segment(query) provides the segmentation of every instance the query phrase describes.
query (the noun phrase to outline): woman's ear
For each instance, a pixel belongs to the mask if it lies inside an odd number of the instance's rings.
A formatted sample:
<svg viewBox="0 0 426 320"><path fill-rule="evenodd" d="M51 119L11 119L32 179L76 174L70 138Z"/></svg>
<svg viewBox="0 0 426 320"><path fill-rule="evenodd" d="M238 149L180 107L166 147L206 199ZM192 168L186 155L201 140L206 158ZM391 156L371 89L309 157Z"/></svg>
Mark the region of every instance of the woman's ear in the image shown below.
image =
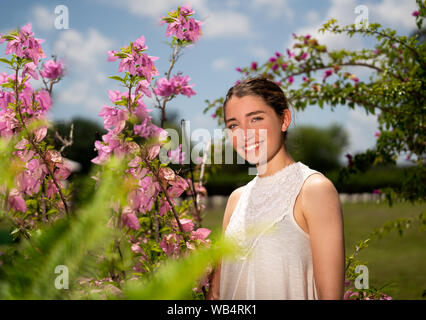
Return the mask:
<svg viewBox="0 0 426 320"><path fill-rule="evenodd" d="M288 130L287 129L289 126L291 122L291 113L289 109L285 109L282 116L282 126L281 130L284 132Z"/></svg>

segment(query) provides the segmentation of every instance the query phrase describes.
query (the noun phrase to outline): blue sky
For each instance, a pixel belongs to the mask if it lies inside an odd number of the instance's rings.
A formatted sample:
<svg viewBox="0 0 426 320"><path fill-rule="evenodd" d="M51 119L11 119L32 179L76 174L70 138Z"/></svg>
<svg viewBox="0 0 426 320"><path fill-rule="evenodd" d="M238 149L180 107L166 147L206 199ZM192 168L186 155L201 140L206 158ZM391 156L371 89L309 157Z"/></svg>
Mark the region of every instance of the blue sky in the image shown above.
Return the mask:
<svg viewBox="0 0 426 320"><path fill-rule="evenodd" d="M68 72L63 81L55 87L54 104L51 114L53 120L69 120L76 116L87 117L102 123L98 114L103 104L109 104L107 89L120 89L108 76L117 74L118 62L106 62L106 51L118 49L144 34L148 48L147 54L160 57L155 63L160 73L164 73L169 65L170 49L166 43L165 26L158 25L158 20L180 4L190 3L196 11L196 18L204 21L202 38L193 47L185 49L173 72L181 71L190 77L197 95L190 98L182 96L169 103L169 109L178 112L180 118L190 119L191 130L205 128L212 132L217 126L216 121L202 111L205 107L205 99L213 100L224 95L240 76L235 67L247 66L253 61L263 62L277 51L282 52L291 45L292 33L301 34L310 33L332 48L360 49L371 46L371 41L359 37L350 39L329 35L317 35L316 29L333 16L342 24L354 23L356 18L355 8L359 5L365 5L368 9L368 20L396 29L400 34L408 34L415 30L415 23L411 13L415 8L415 0L322 0L314 1L292 0L203 0L183 1L161 0L152 1L140 0L115 0L31 1L25 0L15 1L3 0L0 15L0 32L6 32L32 21L35 36L46 40L43 47L48 56L55 52L66 63ZM344 126L350 137L350 145L345 152L356 153L374 145L377 125L376 115L366 115L364 110L359 108L352 110L345 106L336 107L333 112L329 107L308 106L303 112L293 112L291 128L307 124L323 127L335 122ZM65 5L69 12L69 30L57 30L54 25L55 9L59 5ZM361 78L369 76L365 71L353 69ZM0 56L3 56L5 46L2 44ZM404 163L405 156L401 156L398 163ZM7 71L4 66L0 66L0 72ZM150 105L150 99L145 102Z"/></svg>

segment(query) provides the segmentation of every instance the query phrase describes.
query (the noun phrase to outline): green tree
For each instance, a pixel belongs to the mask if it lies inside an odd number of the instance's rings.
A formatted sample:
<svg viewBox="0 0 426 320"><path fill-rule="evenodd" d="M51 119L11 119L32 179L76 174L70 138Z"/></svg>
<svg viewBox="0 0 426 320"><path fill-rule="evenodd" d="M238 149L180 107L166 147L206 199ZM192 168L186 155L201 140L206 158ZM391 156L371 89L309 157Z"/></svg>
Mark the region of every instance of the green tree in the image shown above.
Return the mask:
<svg viewBox="0 0 426 320"><path fill-rule="evenodd" d="M318 128L311 126L301 126L289 131L287 146L291 155L298 161L300 161L317 170L324 172L331 170L336 169L341 167L339 160L344 148L348 145L348 135L340 125L336 124L332 124L327 128Z"/></svg>
<svg viewBox="0 0 426 320"><path fill-rule="evenodd" d="M426 130L424 122L426 111L425 97L426 61L426 44L418 39L423 32L415 32L410 36L398 35L396 31L376 23L364 24L360 26L353 24L342 27L338 25L336 19L330 19L319 31L350 36L357 34L375 39L375 44L373 49L347 50L330 50L310 35L293 35L296 42L287 52L254 67L240 68L243 77L261 75L279 83L290 101L298 111L303 110L309 105L319 106L322 110L326 104L332 108L346 106L352 109L363 108L367 113L378 114L379 133L375 147L349 158L349 164L339 171L339 180L343 181L353 174L366 171L372 166L379 164L396 164L397 157L407 152L415 168L404 180L401 188L385 188L381 190L390 204L395 200L424 201L425 197L424 181L426 181L425 154L425 134ZM208 101L204 113L212 109L217 116L219 125L223 124L222 106L224 99L221 97L212 102ZM425 4L417 0L418 8L413 14L418 29L422 30L423 19L426 14ZM351 67L362 68L371 71L368 79L361 79L347 69ZM302 80L300 86L296 80Z"/></svg>

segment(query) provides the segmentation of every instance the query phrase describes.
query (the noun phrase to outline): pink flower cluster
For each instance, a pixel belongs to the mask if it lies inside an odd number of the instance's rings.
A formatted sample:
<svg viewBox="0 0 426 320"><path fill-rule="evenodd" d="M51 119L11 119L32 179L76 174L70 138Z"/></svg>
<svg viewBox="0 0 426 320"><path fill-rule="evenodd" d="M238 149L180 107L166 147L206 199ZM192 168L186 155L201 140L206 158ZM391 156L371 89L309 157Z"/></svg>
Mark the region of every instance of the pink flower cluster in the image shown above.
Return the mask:
<svg viewBox="0 0 426 320"><path fill-rule="evenodd" d="M201 34L201 26L203 22L190 17L190 16L194 14L194 11L190 5L185 5L180 7L175 11L170 13L166 16L161 19L161 24L169 23L166 30L166 36L176 36L177 39L192 42L196 42Z"/></svg>
<svg viewBox="0 0 426 320"><path fill-rule="evenodd" d="M161 78L157 80L156 84L156 88L154 88L154 93L159 96L168 97L172 95L177 95L179 94L186 95L188 98L197 93L191 88L195 85L194 84L188 85L190 78L187 76L183 76L179 73L174 76L169 80L166 78Z"/></svg>
<svg viewBox="0 0 426 320"><path fill-rule="evenodd" d="M5 53L6 55L11 54L15 54L17 57L30 59L35 66L37 66L41 58L45 58L46 56L41 47L41 43L45 41L42 39L34 38L34 34L32 31L32 25L33 24L29 23L22 27L19 32L8 35L2 35L0 38L0 44L7 40L8 42Z"/></svg>
<svg viewBox="0 0 426 320"><path fill-rule="evenodd" d="M50 108L52 103L50 95L46 90L35 91L31 85L28 78L23 82L22 76L18 76L18 81L23 87L22 91L18 93L18 100L20 103L20 112L29 116L22 120L29 122L31 117L32 120L38 119L42 119ZM8 108L9 104L15 104L15 93L11 90L0 90L0 137L9 137L16 133L19 129L18 112L15 108ZM3 72L0 76L0 84L7 83L15 84L15 74L9 75Z"/></svg>
<svg viewBox="0 0 426 320"><path fill-rule="evenodd" d="M28 147L30 142L24 138L14 147L18 150L14 154L26 164L26 168L16 176L16 188L12 189L9 195L9 205L16 210L23 212L27 210L26 204L24 198L25 195L31 196L38 193L40 190L41 185L49 172L46 166L36 153ZM46 152L46 160L52 171L55 178L58 182L66 180L71 173L69 168L58 151L50 150ZM59 191L51 178L47 180L47 189L46 194L47 198L53 198L56 194ZM42 127L35 132L36 141L40 142L46 135L47 131L47 127Z"/></svg>
<svg viewBox="0 0 426 320"><path fill-rule="evenodd" d="M18 31L0 36L0 43L7 41L5 55L12 54L16 57L30 59L22 66L17 64L17 72L10 75L3 72L0 76L0 83L4 89L0 89L0 137L9 138L17 134L22 130L24 125L28 128L31 122L44 119L46 112L50 109L52 102L48 90L34 90L30 83L30 77L38 80L37 67L41 58L46 57L40 45L44 40L34 38L30 22ZM39 193L42 184L46 182L46 198L53 198L58 191L53 179L58 183L67 179L71 172L64 160L57 151L51 150L44 152L43 159L33 146L42 142L47 135L47 127L40 127L31 131L29 137L22 138L15 146L14 155L25 165L16 176L16 185L9 193L8 201L10 206L17 211L27 212L25 198ZM44 68L40 73L43 77L54 80L63 75L63 63L50 60L44 64ZM18 92L14 92L17 84L21 88ZM53 174L53 177L49 176L49 172ZM21 74L18 73L21 67Z"/></svg>
<svg viewBox="0 0 426 320"><path fill-rule="evenodd" d="M154 63L159 57L149 56L143 52L148 48L145 43L145 37L141 36L131 44L131 46L124 48L122 48L120 52L114 50L112 51L108 51L108 61L114 61L120 58L120 63L118 68L118 72L122 72L127 71L132 75L136 75L145 79L149 82L151 82L153 76L159 75L158 71L155 66Z"/></svg>
<svg viewBox="0 0 426 320"><path fill-rule="evenodd" d="M95 141L95 147L98 151L98 156L90 161L94 163L101 164L112 154L120 156L132 151L135 147L134 143L124 142L125 140L121 134L130 115L130 111L119 106L112 106L104 105L98 116L104 117L104 127L109 132L102 136L102 141ZM141 96L135 101L136 97L133 93L130 98L135 103L131 113L139 119L140 124L133 124L133 133L146 139L147 138L155 136L161 139L167 136L167 132L151 122L152 117L148 115L151 110L146 108ZM111 102L116 103L123 99L127 101L129 98L128 92L122 94L119 90L113 91L109 90L108 92Z"/></svg>
<svg viewBox="0 0 426 320"><path fill-rule="evenodd" d="M58 61L50 60L43 65L43 69L40 71L40 75L44 78L55 80L63 76L64 74L64 65L62 61Z"/></svg>
<svg viewBox="0 0 426 320"><path fill-rule="evenodd" d="M98 116L104 117L104 126L108 133L102 136L102 141L95 141L95 147L98 152L98 156L92 159L92 163L101 164L112 154L120 156L133 151L138 147L135 143L125 142L125 138L122 132L131 115L136 116L138 123L133 125L133 133L143 138L156 137L162 139L167 136L167 131L153 124L149 115L150 109L147 109L145 104L142 99L145 95L151 97L151 93L149 88L152 77L159 74L153 62L158 58L149 56L142 52L147 49L144 36L141 36L128 47L119 51L108 51L109 61L114 61L120 58L119 72L125 71L132 75L136 75L144 79L139 80L134 93L129 96L129 92L122 93L118 90L113 91L109 89L108 94L111 101L115 106L104 105ZM125 102L127 108L123 108L121 102ZM131 53L127 52L131 49Z"/></svg>
<svg viewBox="0 0 426 320"><path fill-rule="evenodd" d="M169 150L167 154L171 162L175 164L180 163L178 164L183 164L183 160L185 159L185 152L182 151L182 144L180 144L178 148L175 150Z"/></svg>
<svg viewBox="0 0 426 320"><path fill-rule="evenodd" d="M192 250L196 249L196 245L200 244L208 246L212 240L206 239L212 231L206 228L199 228L194 231L194 222L190 219L183 218L178 220L182 226L184 232L189 233L189 240L185 244L188 249ZM180 256L181 247L180 243L184 241L182 236L175 233L169 233L171 234L164 235L160 244L160 246L167 255L174 258ZM177 223L174 219L171 224L177 229Z"/></svg>

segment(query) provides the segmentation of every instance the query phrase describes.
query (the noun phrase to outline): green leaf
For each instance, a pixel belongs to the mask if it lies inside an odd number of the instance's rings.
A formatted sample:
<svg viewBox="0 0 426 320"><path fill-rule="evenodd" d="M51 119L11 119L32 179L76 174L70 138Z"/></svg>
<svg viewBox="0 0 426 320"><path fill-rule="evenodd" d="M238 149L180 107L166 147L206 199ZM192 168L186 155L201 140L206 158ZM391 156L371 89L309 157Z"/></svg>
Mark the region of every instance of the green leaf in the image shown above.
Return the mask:
<svg viewBox="0 0 426 320"><path fill-rule="evenodd" d="M11 66L13 66L13 63L7 59L5 58L0 58L0 61L4 63L9 64Z"/></svg>

